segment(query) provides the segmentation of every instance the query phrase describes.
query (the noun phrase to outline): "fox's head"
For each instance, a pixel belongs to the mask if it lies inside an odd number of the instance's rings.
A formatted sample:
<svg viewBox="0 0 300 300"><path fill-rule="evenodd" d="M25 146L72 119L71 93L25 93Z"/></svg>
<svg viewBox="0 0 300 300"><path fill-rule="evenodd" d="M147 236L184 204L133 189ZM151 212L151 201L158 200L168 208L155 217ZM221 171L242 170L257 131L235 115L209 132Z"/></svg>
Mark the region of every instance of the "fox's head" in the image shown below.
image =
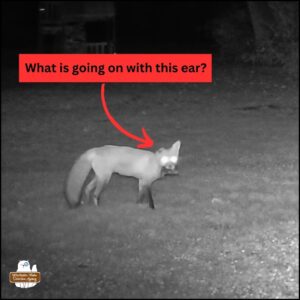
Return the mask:
<svg viewBox="0 0 300 300"><path fill-rule="evenodd" d="M161 148L155 153L158 159L160 164L166 171L170 172L175 171L178 161L179 155L179 151L181 143L178 139L169 149Z"/></svg>

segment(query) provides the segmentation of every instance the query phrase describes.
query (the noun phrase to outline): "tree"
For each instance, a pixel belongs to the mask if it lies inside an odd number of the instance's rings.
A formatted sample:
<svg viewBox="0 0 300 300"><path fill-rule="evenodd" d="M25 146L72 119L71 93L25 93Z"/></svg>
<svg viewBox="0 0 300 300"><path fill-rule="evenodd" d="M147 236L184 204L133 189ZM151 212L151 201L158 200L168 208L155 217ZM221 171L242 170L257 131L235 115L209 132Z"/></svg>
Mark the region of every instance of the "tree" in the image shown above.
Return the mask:
<svg viewBox="0 0 300 300"><path fill-rule="evenodd" d="M299 44L299 1L248 1L248 8L251 19L254 36L254 42L257 59L263 62L273 64L280 64L286 67L289 72L295 70L295 66L299 60L298 52Z"/></svg>

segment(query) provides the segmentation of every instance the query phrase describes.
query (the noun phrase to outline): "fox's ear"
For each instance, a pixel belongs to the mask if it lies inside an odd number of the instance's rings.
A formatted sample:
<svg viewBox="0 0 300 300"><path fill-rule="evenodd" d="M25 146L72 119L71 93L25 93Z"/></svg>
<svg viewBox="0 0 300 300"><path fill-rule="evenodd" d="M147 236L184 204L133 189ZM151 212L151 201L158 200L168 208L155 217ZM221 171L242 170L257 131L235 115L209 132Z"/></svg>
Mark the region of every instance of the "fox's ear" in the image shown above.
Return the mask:
<svg viewBox="0 0 300 300"><path fill-rule="evenodd" d="M179 140L177 141L172 145L172 149L177 153L178 153L181 145L181 141Z"/></svg>

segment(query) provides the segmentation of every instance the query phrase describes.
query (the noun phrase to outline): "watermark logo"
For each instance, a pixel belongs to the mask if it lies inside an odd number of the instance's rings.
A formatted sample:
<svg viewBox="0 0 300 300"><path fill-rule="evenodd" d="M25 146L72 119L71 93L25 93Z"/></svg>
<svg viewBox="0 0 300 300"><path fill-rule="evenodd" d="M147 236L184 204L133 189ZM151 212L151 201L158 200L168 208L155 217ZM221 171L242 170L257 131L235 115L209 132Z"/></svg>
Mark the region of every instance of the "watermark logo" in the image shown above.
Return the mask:
<svg viewBox="0 0 300 300"><path fill-rule="evenodd" d="M10 283L14 283L16 287L23 288L29 288L33 287L39 283L41 279L41 273L37 271L37 267L38 266L34 265L30 269L30 264L28 260L23 260L18 262L18 268L16 272L10 272L9 275L9 279Z"/></svg>

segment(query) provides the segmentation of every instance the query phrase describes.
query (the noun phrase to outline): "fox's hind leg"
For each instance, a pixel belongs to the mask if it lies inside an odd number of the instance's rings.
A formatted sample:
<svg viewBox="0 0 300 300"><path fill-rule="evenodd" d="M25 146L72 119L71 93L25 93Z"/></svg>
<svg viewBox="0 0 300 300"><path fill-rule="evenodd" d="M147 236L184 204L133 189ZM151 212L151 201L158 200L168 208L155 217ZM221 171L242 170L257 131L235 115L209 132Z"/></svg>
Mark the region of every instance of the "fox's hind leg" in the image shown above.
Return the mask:
<svg viewBox="0 0 300 300"><path fill-rule="evenodd" d="M88 200L92 199L91 198L92 189L93 191L96 187L96 176L94 176L94 177L88 184L85 189L85 195Z"/></svg>
<svg viewBox="0 0 300 300"><path fill-rule="evenodd" d="M102 183L97 177L96 179L96 187L93 193L93 194L92 198L95 205L96 206L100 205L99 204L99 200L101 195L101 193L104 187L104 183Z"/></svg>
<svg viewBox="0 0 300 300"><path fill-rule="evenodd" d="M111 175L105 176L106 177L102 176L100 177L96 175L95 178L95 188L92 197L93 201L96 206L100 205L99 204L100 197L103 190L108 183L110 179Z"/></svg>

